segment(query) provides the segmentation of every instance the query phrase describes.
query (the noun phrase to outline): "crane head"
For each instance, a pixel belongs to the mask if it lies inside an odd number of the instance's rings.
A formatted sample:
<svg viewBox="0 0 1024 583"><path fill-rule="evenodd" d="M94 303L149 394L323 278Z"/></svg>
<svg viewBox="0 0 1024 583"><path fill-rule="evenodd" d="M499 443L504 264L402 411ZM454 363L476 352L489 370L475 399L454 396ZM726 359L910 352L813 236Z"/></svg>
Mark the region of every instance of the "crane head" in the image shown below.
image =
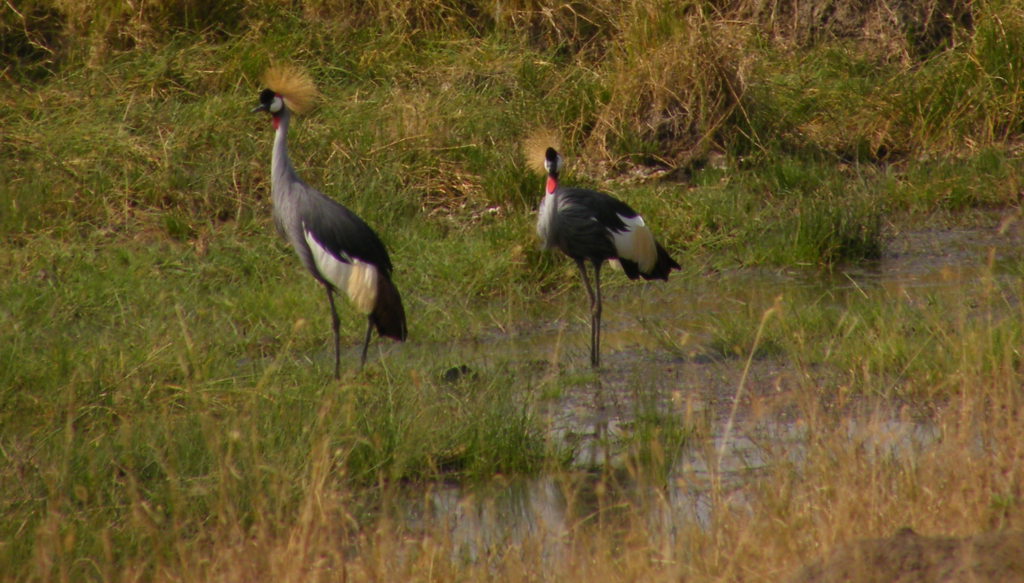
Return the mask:
<svg viewBox="0 0 1024 583"><path fill-rule="evenodd" d="M548 147L545 154L544 166L550 176L557 177L562 168L563 162L561 157L554 148Z"/></svg>
<svg viewBox="0 0 1024 583"><path fill-rule="evenodd" d="M266 111L272 114L280 113L284 106L284 102L280 95L278 95L270 89L265 89L260 93L259 100L259 104L252 111L253 113L261 111Z"/></svg>
<svg viewBox="0 0 1024 583"><path fill-rule="evenodd" d="M267 69L262 76L262 80L266 89L260 95L260 105L275 116L285 108L295 114L301 115L310 111L319 97L316 86L311 76L304 69L292 66L278 66ZM284 104L278 106L279 101Z"/></svg>

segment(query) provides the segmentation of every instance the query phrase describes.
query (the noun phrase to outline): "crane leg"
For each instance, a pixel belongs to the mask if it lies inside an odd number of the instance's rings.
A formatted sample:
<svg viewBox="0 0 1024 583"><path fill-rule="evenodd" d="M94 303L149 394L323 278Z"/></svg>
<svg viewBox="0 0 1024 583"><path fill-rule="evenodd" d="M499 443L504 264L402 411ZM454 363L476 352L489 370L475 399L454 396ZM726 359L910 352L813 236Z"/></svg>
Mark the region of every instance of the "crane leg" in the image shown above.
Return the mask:
<svg viewBox="0 0 1024 583"><path fill-rule="evenodd" d="M593 322L592 361L592 367L597 368L600 364L600 344L602 304L600 288L600 274L601 262L594 261L594 274L596 293L596 306L592 311L594 323Z"/></svg>
<svg viewBox="0 0 1024 583"><path fill-rule="evenodd" d="M371 337L371 333L374 325L374 317L372 313L368 317L368 322L367 329L365 334L364 343L360 363L360 368L362 368L365 363L367 352L369 342Z"/></svg>
<svg viewBox="0 0 1024 583"><path fill-rule="evenodd" d="M582 259L576 260L578 266L584 283L590 299L591 325L591 361L592 367L596 367L596 349L595 324L596 324L594 316L595 312L595 308L598 304L590 284L585 263Z"/></svg>
<svg viewBox="0 0 1024 583"><path fill-rule="evenodd" d="M334 376L336 380L340 378L340 338L339 336L340 320L337 314L332 290L329 286L325 286L326 288L332 315L332 327L334 336L335 360L335 367Z"/></svg>

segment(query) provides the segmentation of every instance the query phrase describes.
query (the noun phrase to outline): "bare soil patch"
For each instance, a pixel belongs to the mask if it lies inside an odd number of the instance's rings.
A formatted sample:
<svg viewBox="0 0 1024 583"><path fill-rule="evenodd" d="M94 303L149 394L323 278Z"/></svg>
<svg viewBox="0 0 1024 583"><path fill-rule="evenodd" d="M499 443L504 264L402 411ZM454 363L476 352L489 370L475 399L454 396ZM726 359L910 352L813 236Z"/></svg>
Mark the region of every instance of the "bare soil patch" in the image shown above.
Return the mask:
<svg viewBox="0 0 1024 583"><path fill-rule="evenodd" d="M834 583L847 582L870 583L944 583L961 582L984 583L1007 583L1024 581L1024 531L986 533L967 538L921 536L909 528L903 528L892 537L863 540L841 546L830 554L803 568L790 578L790 583Z"/></svg>

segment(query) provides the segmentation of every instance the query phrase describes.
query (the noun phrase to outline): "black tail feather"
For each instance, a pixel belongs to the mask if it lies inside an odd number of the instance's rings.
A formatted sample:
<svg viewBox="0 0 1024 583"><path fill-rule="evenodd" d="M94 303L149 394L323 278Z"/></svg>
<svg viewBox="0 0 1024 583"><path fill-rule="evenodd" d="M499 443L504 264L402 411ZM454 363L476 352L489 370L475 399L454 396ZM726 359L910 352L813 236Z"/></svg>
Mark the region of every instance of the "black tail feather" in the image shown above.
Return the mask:
<svg viewBox="0 0 1024 583"><path fill-rule="evenodd" d="M380 336L386 336L401 341L407 340L407 329L404 309L400 295L394 284L386 277L378 277L378 291L373 313L374 322Z"/></svg>
<svg viewBox="0 0 1024 583"><path fill-rule="evenodd" d="M636 262L627 259L619 258L618 261L627 277L631 280L637 280L640 276L639 266Z"/></svg>
<svg viewBox="0 0 1024 583"><path fill-rule="evenodd" d="M645 280L659 279L667 281L670 271L674 269L678 270L682 268L675 260L671 258L667 252L660 244L656 242L657 256L657 260L655 265L649 273L639 273Z"/></svg>

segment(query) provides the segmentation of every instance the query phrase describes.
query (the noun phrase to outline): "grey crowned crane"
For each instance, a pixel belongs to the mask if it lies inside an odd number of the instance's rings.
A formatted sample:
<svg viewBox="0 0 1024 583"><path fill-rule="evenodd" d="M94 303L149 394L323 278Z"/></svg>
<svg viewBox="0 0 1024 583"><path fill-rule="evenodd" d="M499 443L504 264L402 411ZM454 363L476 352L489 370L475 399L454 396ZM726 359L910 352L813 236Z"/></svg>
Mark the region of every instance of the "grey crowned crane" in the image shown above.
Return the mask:
<svg viewBox="0 0 1024 583"><path fill-rule="evenodd" d="M656 241L640 215L626 204L608 194L587 189L561 187L558 182L563 158L552 148L547 148L544 160L547 177L545 194L538 211L537 233L545 249L558 248L576 262L591 301L591 366L599 367L601 312L600 269L605 260L617 260L628 278L632 280L642 277L647 280L658 279L667 281L670 271L681 267ZM596 295L589 282L586 265L587 260L593 265Z"/></svg>
<svg viewBox="0 0 1024 583"><path fill-rule="evenodd" d="M379 335L404 341L407 336L405 313L399 292L391 280L392 265L386 249L377 234L361 219L347 208L305 184L297 175L288 157L286 143L289 122L293 113L303 114L318 96L315 86L308 74L293 68L272 68L264 74L263 80L267 88L259 94L259 103L252 111L269 113L276 133L273 147L271 183L273 218L278 234L293 247L304 267L325 288L331 309L335 351L335 379L340 377L340 357L339 320L334 300L334 293L345 293L358 311L368 316L368 322L359 367L364 365L372 329L376 327Z"/></svg>

